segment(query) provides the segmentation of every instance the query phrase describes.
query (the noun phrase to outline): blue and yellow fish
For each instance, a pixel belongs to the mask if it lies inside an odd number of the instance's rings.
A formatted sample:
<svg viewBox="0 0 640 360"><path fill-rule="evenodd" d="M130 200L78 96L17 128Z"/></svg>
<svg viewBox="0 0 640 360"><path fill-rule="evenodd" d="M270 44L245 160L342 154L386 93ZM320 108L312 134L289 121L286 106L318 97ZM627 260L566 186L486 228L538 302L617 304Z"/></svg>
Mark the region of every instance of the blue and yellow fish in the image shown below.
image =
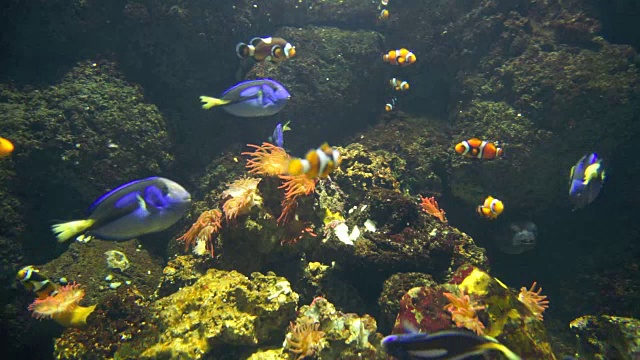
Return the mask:
<svg viewBox="0 0 640 360"><path fill-rule="evenodd" d="M521 360L519 356L493 338L486 336L477 335L468 331L456 330L445 330L429 334L425 333L414 332L390 335L384 338L381 343L382 347L386 353L398 359L419 360L419 359L458 360L466 359L492 351L500 352L509 360Z"/></svg>
<svg viewBox="0 0 640 360"><path fill-rule="evenodd" d="M237 84L223 93L221 98L215 98L207 96L200 96L200 99L203 103L202 108L207 109L220 106L224 110L233 115L241 117L257 117L274 115L284 108L290 98L290 94L282 84L270 79L260 79L241 82Z"/></svg>
<svg viewBox="0 0 640 360"><path fill-rule="evenodd" d="M290 126L289 128L290 120L283 125L282 123L278 123L276 127L273 132L272 136L269 137L269 142L273 142L277 146L281 148L284 146L284 132L287 131L291 130Z"/></svg>
<svg viewBox="0 0 640 360"><path fill-rule="evenodd" d="M340 166L342 159L338 150L331 147L325 142L320 148L308 152L304 159L300 158L294 158L289 161L288 170L288 174L296 176L304 174L311 179L319 178L323 179L328 177L336 168Z"/></svg>
<svg viewBox="0 0 640 360"><path fill-rule="evenodd" d="M605 170L601 158L595 153L585 154L571 169L570 176L570 186L569 193L571 200L574 205L575 209L582 208L595 200L599 193L605 178Z"/></svg>
<svg viewBox="0 0 640 360"><path fill-rule="evenodd" d="M51 229L57 238L58 242L64 242L76 235L84 234L107 240L127 240L143 235L164 230L177 222L189 208L191 203L191 196L182 186L168 179L157 177L151 177L144 179L133 181L123 185L103 195L91 205L87 211L89 215L88 219L74 221L53 225Z"/></svg>

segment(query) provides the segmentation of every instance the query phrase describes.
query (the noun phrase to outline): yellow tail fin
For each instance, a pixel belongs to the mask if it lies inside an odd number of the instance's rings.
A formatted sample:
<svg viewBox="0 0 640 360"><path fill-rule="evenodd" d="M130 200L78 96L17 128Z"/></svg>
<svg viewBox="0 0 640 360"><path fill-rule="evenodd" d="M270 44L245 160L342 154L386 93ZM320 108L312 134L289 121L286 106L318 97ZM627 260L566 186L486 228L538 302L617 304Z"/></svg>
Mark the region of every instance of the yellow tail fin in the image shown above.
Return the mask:
<svg viewBox="0 0 640 360"><path fill-rule="evenodd" d="M56 224L51 227L52 232L55 234L58 242L64 242L68 240L75 235L82 233L94 224L95 220L89 219L87 220L80 220L68 222L66 223Z"/></svg>
<svg viewBox="0 0 640 360"><path fill-rule="evenodd" d="M508 358L506 359L513 360L522 360L521 357L514 353L508 348L502 344L495 342L488 342L478 346L478 349L491 350L495 350L500 352Z"/></svg>
<svg viewBox="0 0 640 360"><path fill-rule="evenodd" d="M202 108L205 109L209 109L216 106L225 105L229 103L231 101L205 96L200 96L201 103L202 101L203 103Z"/></svg>

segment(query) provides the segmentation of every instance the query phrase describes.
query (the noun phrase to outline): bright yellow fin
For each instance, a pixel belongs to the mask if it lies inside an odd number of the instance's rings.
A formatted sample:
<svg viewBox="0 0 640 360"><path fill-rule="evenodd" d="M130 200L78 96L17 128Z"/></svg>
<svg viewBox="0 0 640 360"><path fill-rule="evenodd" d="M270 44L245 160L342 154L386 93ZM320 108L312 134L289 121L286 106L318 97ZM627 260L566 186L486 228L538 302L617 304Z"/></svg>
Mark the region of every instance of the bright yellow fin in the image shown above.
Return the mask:
<svg viewBox="0 0 640 360"><path fill-rule="evenodd" d="M231 101L227 100L224 100L216 98L205 96L200 96L201 103L202 101L203 103L202 108L205 109L209 109L216 106L226 105Z"/></svg>
<svg viewBox="0 0 640 360"><path fill-rule="evenodd" d="M85 231L95 223L95 220L91 219L85 220L80 220L68 222L66 223L56 224L51 227L51 229L56 236L58 242L64 242L68 240L75 235L79 234Z"/></svg>
<svg viewBox="0 0 640 360"><path fill-rule="evenodd" d="M52 319L59 323L61 325L66 327L79 328L85 327L87 324L86 320L89 315L95 310L96 304L88 307L78 306L71 311L61 313L53 315Z"/></svg>
<svg viewBox="0 0 640 360"><path fill-rule="evenodd" d="M508 348L502 344L495 342L487 342L477 347L478 349L489 350L493 350L501 352L509 360L522 360L521 357L514 353Z"/></svg>

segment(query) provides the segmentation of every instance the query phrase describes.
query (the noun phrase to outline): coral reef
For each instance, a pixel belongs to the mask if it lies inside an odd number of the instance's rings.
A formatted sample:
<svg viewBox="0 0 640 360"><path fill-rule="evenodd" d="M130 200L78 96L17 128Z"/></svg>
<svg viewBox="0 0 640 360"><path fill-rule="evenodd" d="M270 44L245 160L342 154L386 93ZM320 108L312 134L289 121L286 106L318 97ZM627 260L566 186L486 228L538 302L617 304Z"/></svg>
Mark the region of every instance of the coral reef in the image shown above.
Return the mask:
<svg viewBox="0 0 640 360"><path fill-rule="evenodd" d="M95 309L87 319L87 326L81 329L66 329L54 342L54 358L59 359L87 359L110 358L130 359L138 358L148 342L152 343L157 335L158 330L150 311L149 303L131 288L123 287L114 292L110 293L97 305Z"/></svg>
<svg viewBox="0 0 640 360"><path fill-rule="evenodd" d="M160 334L158 342L143 352L142 358L173 357L201 358L220 346L225 345L253 347L271 342L277 339L295 313L298 299L298 295L291 290L289 283L286 279L271 274L263 275L255 272L250 279L237 272L210 269L193 284L182 288L175 293L159 300L153 306L153 310L157 312Z"/></svg>
<svg viewBox="0 0 640 360"><path fill-rule="evenodd" d="M121 242L106 241L95 239L87 243L73 242L65 253L59 257L38 268L56 282L62 278L77 282L83 285L83 289L86 295L86 303L91 304L102 303L103 299L112 292L111 284L119 283L134 289L144 297L151 296L156 289L162 274L162 269L157 258L153 256L136 240ZM105 258L105 252L116 251L128 257L129 267L124 271L111 268Z"/></svg>
<svg viewBox="0 0 640 360"><path fill-rule="evenodd" d="M580 359L594 360L597 359L632 359L636 357L640 354L640 339L639 335L640 327L640 320L633 318L620 317L605 315L596 316L588 315L575 319L570 323L570 327L573 333L576 334L578 341L578 355Z"/></svg>
<svg viewBox="0 0 640 360"><path fill-rule="evenodd" d="M382 335L376 332L376 321L369 315L358 316L357 314L339 312L330 302L323 298L317 298L309 305L302 306L298 312L297 324L312 324L316 335L305 349L309 349L313 346L313 352L318 358L327 359L337 359L352 360L365 358L370 359L386 359L384 353L380 347ZM297 336L291 331L296 329L293 327L287 335L286 343L291 341L292 336Z"/></svg>
<svg viewBox="0 0 640 360"><path fill-rule="evenodd" d="M523 358L533 358L556 359L549 344L543 322L523 304L518 299L515 293L500 282L486 273L470 265L464 265L454 272L449 283L430 287L417 287L409 290L400 301L400 311L396 320L394 332L406 332L405 326L409 325L425 332L433 332L454 327L462 327L494 337Z"/></svg>

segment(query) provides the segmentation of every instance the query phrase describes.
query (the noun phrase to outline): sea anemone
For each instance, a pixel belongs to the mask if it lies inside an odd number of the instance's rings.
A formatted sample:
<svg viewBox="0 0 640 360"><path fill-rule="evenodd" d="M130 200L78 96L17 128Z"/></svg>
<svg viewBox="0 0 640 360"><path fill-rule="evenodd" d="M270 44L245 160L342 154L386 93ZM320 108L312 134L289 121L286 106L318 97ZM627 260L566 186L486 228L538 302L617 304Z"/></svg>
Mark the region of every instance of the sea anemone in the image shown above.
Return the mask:
<svg viewBox="0 0 640 360"><path fill-rule="evenodd" d="M538 282L533 282L531 288L522 287L518 296L518 300L524 304L534 315L538 320L543 320L543 313L548 307L549 301L547 300L547 296L541 295L542 287L535 291L534 290Z"/></svg>
<svg viewBox="0 0 640 360"><path fill-rule="evenodd" d="M298 320L297 324L290 323L290 333L286 335L285 344L285 348L296 356L296 360L301 360L307 357L311 357L315 356L326 346L326 342L324 338L325 334L324 332L319 330L320 324L309 317L304 317Z"/></svg>
<svg viewBox="0 0 640 360"><path fill-rule="evenodd" d="M284 174L287 171L290 157L284 149L269 143L263 142L262 146L248 144L246 145L256 149L252 152L243 152L242 155L248 155L252 157L247 160L246 168L249 168L249 172L253 174L272 176Z"/></svg>
<svg viewBox="0 0 640 360"><path fill-rule="evenodd" d="M445 306L444 309L451 313L452 319L458 328L465 328L474 331L479 335L483 335L485 327L479 319L475 311L485 310L485 306L479 306L474 302L471 299L468 294L463 294L460 298L453 294L446 292L442 294L451 302Z"/></svg>
<svg viewBox="0 0 640 360"><path fill-rule="evenodd" d="M305 175L292 176L290 175L280 175L279 177L283 180L283 184L279 188L285 190L285 198L296 198L303 195L309 195L315 191L316 179L310 179Z"/></svg>
<svg viewBox="0 0 640 360"><path fill-rule="evenodd" d="M223 204L223 210L227 220L233 219L240 215L248 213L253 206L262 204L262 198L258 193L257 186L261 179L249 178L241 178L228 185L228 189L223 192L222 196L229 199Z"/></svg>
<svg viewBox="0 0 640 360"><path fill-rule="evenodd" d="M47 318L52 318L62 325L69 327L80 327L86 325L86 318L94 310L95 306L88 307L83 307L78 305L80 301L84 298L85 293L78 284L73 283L59 288L44 299L37 299L27 308L33 313L32 315L38 319Z"/></svg>
<svg viewBox="0 0 640 360"><path fill-rule="evenodd" d="M194 251L197 255L202 255L208 251L214 258L214 248L212 240L212 236L220 230L222 214L219 210L215 209L212 210L204 211L186 233L176 240L185 242L185 251L191 246L195 244Z"/></svg>
<svg viewBox="0 0 640 360"><path fill-rule="evenodd" d="M445 216L445 211L440 208L437 202L434 197L430 197L426 198L420 195L421 203L421 207L424 212L430 214L435 217L439 219L442 223L447 223Z"/></svg>

